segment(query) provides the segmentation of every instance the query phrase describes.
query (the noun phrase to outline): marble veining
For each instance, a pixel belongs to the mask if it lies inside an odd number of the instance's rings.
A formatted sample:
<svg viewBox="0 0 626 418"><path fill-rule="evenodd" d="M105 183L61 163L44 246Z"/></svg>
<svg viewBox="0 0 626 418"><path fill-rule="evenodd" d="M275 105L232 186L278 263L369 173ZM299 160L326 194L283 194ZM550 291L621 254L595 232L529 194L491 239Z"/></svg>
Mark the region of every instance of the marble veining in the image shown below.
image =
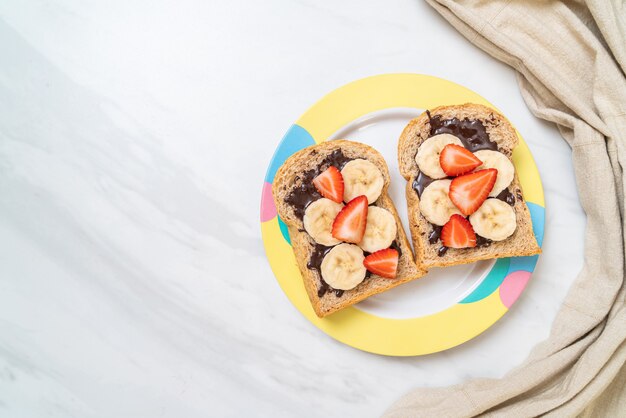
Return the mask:
<svg viewBox="0 0 626 418"><path fill-rule="evenodd" d="M414 387L449 385L474 377L499 377L521 362L535 344L548 336L551 321L582 263L584 216L577 199L570 150L553 127L532 117L520 97L513 72L469 44L425 4L408 1L364 7L355 0L322 6L312 0L256 2L152 1L83 2L74 0L0 2L0 324L0 417L35 417L378 416L399 396ZM527 140L543 178L547 205L544 252L526 290L507 315L483 335L453 350L424 357L390 358L363 353L329 339L297 313L277 285L264 254L259 229L259 202L265 169L280 137L303 110L324 94L345 83L364 76L389 72L416 72L441 76L476 90L503 110ZM475 65L476 72L455 66L452 53ZM448 54L436 54L429 38L448 45Z"/></svg>

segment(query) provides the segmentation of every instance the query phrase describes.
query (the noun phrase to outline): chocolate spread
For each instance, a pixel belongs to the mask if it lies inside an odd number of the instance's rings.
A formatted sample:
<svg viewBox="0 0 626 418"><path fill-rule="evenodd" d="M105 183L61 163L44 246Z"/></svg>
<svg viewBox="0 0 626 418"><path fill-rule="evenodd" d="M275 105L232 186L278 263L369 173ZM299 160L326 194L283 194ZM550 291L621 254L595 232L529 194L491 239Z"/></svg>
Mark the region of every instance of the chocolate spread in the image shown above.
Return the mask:
<svg viewBox="0 0 626 418"><path fill-rule="evenodd" d="M460 120L458 118L446 119L441 119L441 115L431 116L428 110L427 113L430 124L430 136L441 134L451 134L459 138L465 147L472 152L485 149L497 151L497 144L491 141L484 125L480 120L470 120L467 118Z"/></svg>
<svg viewBox="0 0 626 418"><path fill-rule="evenodd" d="M331 246L326 246L315 243L313 249L313 251L307 264L307 268L317 271L320 279L321 285L318 291L318 297L322 297L326 292L330 290L330 286L325 282L321 276L321 264L323 260L326 255L332 248Z"/></svg>
<svg viewBox="0 0 626 418"><path fill-rule="evenodd" d="M431 244L435 244L440 238L442 230L443 227L437 225L431 224L432 230L428 237L430 245Z"/></svg>
<svg viewBox="0 0 626 418"><path fill-rule="evenodd" d="M412 182L412 187L416 192L419 198L421 195L424 189L433 182L436 180L434 179L433 179L428 176L419 170L416 179Z"/></svg>
<svg viewBox="0 0 626 418"><path fill-rule="evenodd" d="M353 159L347 157L342 153L341 149L337 149L327 156L316 169L308 170L301 176L296 176L294 180L296 183L300 181L300 185L294 188L285 199L285 202L292 206L295 214L298 218L302 219L308 205L322 197L313 184L313 179L322 172L332 165L341 170L346 163Z"/></svg>
<svg viewBox="0 0 626 418"><path fill-rule="evenodd" d="M490 246L493 241L489 239L483 237L477 234L476 235L476 247L486 247Z"/></svg>
<svg viewBox="0 0 626 418"><path fill-rule="evenodd" d="M515 197L508 189L504 189L501 193L496 196L496 198L501 200L505 202L511 206L515 206ZM521 200L521 198L518 192L518 196Z"/></svg>
<svg viewBox="0 0 626 418"><path fill-rule="evenodd" d="M313 247L313 251L310 258L309 262L307 264L307 268L321 272L321 264L325 255L334 247L321 245L316 243Z"/></svg>
<svg viewBox="0 0 626 418"><path fill-rule="evenodd" d="M303 218L306 209L308 205L322 197L315 187L312 182L315 177L319 174L319 170L308 170L301 176L296 176L295 180L296 182L301 179L301 184L293 189L285 198L285 202L291 205L293 208L295 215L301 219Z"/></svg>
<svg viewBox="0 0 626 418"><path fill-rule="evenodd" d="M480 248L481 247L487 247L491 245L493 241L476 234L476 247ZM438 256L441 257L445 255L449 247L441 246L437 252ZM433 225L433 228L439 228L439 235L442 227ZM437 240L429 240L430 243L433 244L437 242ZM435 234L436 229L434 229L431 235Z"/></svg>

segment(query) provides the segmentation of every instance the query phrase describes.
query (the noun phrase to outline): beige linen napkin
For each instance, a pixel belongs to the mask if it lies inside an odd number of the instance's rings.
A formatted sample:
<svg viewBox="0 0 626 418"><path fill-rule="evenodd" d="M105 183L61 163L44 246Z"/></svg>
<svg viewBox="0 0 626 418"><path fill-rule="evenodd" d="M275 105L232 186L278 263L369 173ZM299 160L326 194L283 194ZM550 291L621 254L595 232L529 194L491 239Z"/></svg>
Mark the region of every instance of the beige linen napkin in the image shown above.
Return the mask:
<svg viewBox="0 0 626 418"><path fill-rule="evenodd" d="M513 417L548 416L626 417L626 290L624 280L624 182L623 169L626 158L626 6L621 0L559 1L511 1L427 0L437 11L474 44L515 69L524 100L536 116L555 123L571 148L581 203L587 217L584 266L570 290L554 322L550 337L536 347L525 362L501 379L479 379L448 388L417 389L401 398L385 415L389 417L465 417L480 415Z"/></svg>

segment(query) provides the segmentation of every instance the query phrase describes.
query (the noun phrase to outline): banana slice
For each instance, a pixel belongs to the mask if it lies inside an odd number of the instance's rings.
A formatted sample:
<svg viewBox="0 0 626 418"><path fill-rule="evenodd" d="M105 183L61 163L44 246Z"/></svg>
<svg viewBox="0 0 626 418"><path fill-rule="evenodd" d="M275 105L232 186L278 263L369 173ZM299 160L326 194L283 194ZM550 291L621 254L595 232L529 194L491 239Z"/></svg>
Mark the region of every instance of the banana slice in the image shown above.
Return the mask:
<svg viewBox="0 0 626 418"><path fill-rule="evenodd" d="M447 177L440 165L440 154L444 147L449 144L463 145L459 138L450 134L440 134L429 138L421 144L416 155L415 160L421 172L434 179L441 179Z"/></svg>
<svg viewBox="0 0 626 418"><path fill-rule="evenodd" d="M513 208L505 202L495 198L488 198L477 211L470 215L469 220L476 234L493 241L501 241L507 238L513 234L517 226L515 213Z"/></svg>
<svg viewBox="0 0 626 418"><path fill-rule="evenodd" d="M321 275L325 282L335 289L346 290L352 289L364 280L366 273L366 269L363 263L365 257L362 250L356 245L343 243L332 248L324 258L321 264Z"/></svg>
<svg viewBox="0 0 626 418"><path fill-rule="evenodd" d="M369 204L374 203L381 194L384 183L383 175L376 165L364 159L355 159L346 163L341 172L344 182L344 201L348 202L354 198L364 194L367 198Z"/></svg>
<svg viewBox="0 0 626 418"><path fill-rule="evenodd" d="M514 167L511 161L503 154L501 152L489 150L481 150L474 153L476 157L480 159L483 163L482 165L478 167L475 171L491 168L497 169L498 172L495 184L489 196L491 197L495 197L510 185L514 177Z"/></svg>
<svg viewBox="0 0 626 418"><path fill-rule="evenodd" d="M316 243L327 246L334 246L341 242L332 236L332 229L333 221L344 205L325 198L320 198L307 206L303 219L304 227L307 233L314 239Z"/></svg>
<svg viewBox="0 0 626 418"><path fill-rule="evenodd" d="M397 226L395 218L388 210L376 206L372 206L368 209L366 229L362 240L358 245L365 251L372 253L382 249L388 248L392 243L396 236L397 232Z"/></svg>
<svg viewBox="0 0 626 418"><path fill-rule="evenodd" d="M446 179L442 180L437 180L433 182L425 188L421 195L419 205L421 213L430 223L441 226L445 225L453 214L463 215L460 211L449 198L449 191L451 180Z"/></svg>

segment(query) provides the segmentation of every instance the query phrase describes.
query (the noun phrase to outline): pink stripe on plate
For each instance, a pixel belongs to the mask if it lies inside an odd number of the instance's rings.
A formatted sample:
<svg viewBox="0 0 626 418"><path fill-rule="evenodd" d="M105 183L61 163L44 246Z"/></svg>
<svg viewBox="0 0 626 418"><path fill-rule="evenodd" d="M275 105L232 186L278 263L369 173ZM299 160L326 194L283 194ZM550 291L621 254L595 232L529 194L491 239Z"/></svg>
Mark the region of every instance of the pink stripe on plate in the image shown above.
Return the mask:
<svg viewBox="0 0 626 418"><path fill-rule="evenodd" d="M261 210L261 222L265 222L270 220L274 218L277 214L276 209L273 198L272 191L272 186L269 182L264 182L262 191Z"/></svg>
<svg viewBox="0 0 626 418"><path fill-rule="evenodd" d="M501 301L508 308L510 308L518 298L526 286L530 278L531 274L530 272L521 270L510 273L504 280L499 289Z"/></svg>

